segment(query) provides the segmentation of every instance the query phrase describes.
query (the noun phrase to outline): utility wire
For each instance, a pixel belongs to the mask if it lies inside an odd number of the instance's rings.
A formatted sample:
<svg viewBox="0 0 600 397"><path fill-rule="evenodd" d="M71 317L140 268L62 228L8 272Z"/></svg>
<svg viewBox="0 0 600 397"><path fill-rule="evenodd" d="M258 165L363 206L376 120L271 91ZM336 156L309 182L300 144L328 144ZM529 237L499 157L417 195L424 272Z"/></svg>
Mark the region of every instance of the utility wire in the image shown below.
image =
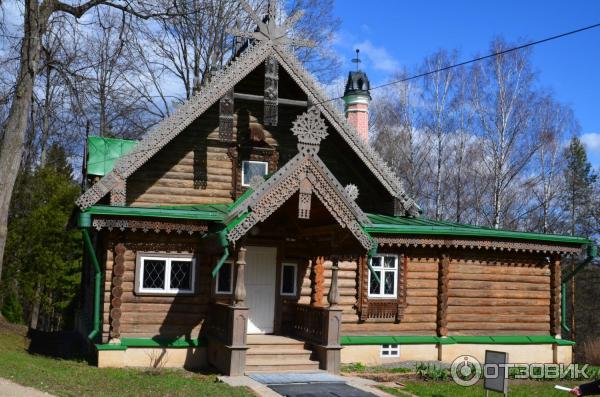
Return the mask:
<svg viewBox="0 0 600 397"><path fill-rule="evenodd" d="M486 55L444 67L408 77L386 83L373 87L369 90L373 90L393 85L423 77L440 72L466 65L501 55L523 49L529 47L575 34L585 31L600 27L600 23L599 23L588 26L535 41ZM344 96L332 98L318 103L324 103L344 98L342 97Z"/></svg>

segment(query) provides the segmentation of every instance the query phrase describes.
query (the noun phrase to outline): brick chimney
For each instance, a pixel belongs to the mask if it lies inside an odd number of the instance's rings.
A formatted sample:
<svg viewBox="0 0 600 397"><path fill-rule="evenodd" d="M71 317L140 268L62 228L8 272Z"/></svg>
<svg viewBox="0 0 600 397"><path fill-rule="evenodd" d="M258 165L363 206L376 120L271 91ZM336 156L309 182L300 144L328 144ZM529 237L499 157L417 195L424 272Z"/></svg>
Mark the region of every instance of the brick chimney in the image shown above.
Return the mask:
<svg viewBox="0 0 600 397"><path fill-rule="evenodd" d="M358 70L349 72L348 78L343 96L345 113L350 124L354 126L360 138L366 143L368 143L369 135L368 127L369 115L369 104L371 99L370 92L370 83L366 74L358 68L360 61L358 55L360 50L356 50L358 56L351 61L357 63L357 69Z"/></svg>

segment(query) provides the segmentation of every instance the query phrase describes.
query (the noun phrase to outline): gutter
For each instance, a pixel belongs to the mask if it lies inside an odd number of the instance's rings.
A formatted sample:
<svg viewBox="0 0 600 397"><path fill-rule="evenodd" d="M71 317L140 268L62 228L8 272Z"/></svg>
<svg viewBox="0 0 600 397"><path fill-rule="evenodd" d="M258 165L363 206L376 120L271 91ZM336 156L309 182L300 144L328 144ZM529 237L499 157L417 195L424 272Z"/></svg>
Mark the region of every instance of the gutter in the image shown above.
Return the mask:
<svg viewBox="0 0 600 397"><path fill-rule="evenodd" d="M218 239L223 249L223 254L212 271L211 274L214 279L218 273L220 269L228 258L229 256L229 242L227 238L227 229L225 228L217 232Z"/></svg>
<svg viewBox="0 0 600 397"><path fill-rule="evenodd" d="M594 244L592 244L587 246L587 257L581 262L577 265L573 271L568 273L562 278L561 291L561 325L562 329L566 332L570 332L571 330L567 324L566 313L566 307L567 303L566 296L567 283L589 264L598 254L597 250L597 246Z"/></svg>
<svg viewBox="0 0 600 397"><path fill-rule="evenodd" d="M100 332L100 311L101 289L101 283L102 279L101 270L88 230L91 226L91 215L88 213L80 213L78 225L82 230L82 236L84 241L84 245L89 257L90 257L94 268L94 298L93 321L93 328L87 337L92 341Z"/></svg>

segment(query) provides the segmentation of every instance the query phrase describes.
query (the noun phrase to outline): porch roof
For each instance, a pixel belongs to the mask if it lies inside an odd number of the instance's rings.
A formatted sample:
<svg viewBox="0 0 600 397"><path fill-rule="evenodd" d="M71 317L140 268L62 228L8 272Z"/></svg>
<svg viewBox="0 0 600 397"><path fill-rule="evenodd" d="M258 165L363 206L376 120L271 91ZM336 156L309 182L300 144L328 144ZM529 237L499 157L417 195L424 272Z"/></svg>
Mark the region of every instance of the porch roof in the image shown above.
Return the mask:
<svg viewBox="0 0 600 397"><path fill-rule="evenodd" d="M373 223L364 227L367 232L371 234L416 235L454 236L471 237L482 237L527 240L542 241L554 243L559 243L578 244L583 245L591 243L590 239L574 236L569 236L528 232L522 232L490 228L479 226L442 221L438 221L422 217L398 217L375 214L366 214Z"/></svg>

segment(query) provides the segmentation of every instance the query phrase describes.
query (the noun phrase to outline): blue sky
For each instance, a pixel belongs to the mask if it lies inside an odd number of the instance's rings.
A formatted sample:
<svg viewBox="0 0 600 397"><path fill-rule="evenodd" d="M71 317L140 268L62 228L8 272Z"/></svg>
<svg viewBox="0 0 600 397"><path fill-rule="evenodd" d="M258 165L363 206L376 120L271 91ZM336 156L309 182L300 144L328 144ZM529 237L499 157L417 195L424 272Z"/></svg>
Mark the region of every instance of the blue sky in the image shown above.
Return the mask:
<svg viewBox="0 0 600 397"><path fill-rule="evenodd" d="M475 1L455 0L451 1L355 0L336 0L335 13L342 21L335 49L347 59L346 68L354 67L349 61L354 55L354 48L360 48L364 62L362 66L369 75L373 85L387 80L398 68L405 66L410 67L421 62L424 57L441 48L459 49L462 61L478 53L487 53L489 43L495 36L502 36L508 41L535 40L600 22L600 0L531 0ZM587 147L590 159L595 167L600 167L600 27L585 32L533 47L533 63L542 85L553 90L558 100L571 106L581 126L582 138Z"/></svg>

